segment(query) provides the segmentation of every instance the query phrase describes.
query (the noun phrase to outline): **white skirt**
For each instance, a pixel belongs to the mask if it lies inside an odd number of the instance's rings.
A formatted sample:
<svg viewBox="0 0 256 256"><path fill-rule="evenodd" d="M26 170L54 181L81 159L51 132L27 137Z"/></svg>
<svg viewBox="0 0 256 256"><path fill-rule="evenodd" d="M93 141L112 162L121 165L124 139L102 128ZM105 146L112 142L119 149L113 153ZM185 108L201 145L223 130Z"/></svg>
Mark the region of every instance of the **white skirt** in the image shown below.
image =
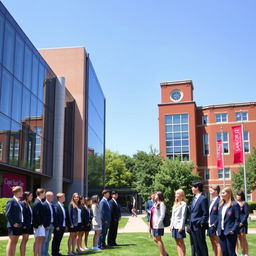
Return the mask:
<svg viewBox="0 0 256 256"><path fill-rule="evenodd" d="M45 237L45 229L43 225L41 225L37 228L34 228L34 237Z"/></svg>
<svg viewBox="0 0 256 256"><path fill-rule="evenodd" d="M102 230L102 226L100 225L92 225L92 230L97 231Z"/></svg>

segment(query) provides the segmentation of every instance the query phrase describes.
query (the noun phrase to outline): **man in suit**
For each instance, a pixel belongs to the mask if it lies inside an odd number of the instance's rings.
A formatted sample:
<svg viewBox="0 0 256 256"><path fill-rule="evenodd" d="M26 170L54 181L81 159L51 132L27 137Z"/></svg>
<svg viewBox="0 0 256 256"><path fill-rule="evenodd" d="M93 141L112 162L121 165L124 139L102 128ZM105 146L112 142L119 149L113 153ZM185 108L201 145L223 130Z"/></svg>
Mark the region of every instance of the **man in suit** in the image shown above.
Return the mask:
<svg viewBox="0 0 256 256"><path fill-rule="evenodd" d="M99 237L98 242L98 248L102 249L106 249L106 237L111 219L111 215L110 206L108 201L110 194L111 193L107 190L103 190L102 193L103 197L100 202L99 204L101 217L102 223L102 231Z"/></svg>
<svg viewBox="0 0 256 256"><path fill-rule="evenodd" d="M58 201L56 205L54 205L55 218L54 225L54 234L52 244L52 256L61 256L61 254L59 252L60 248L60 244L67 225L67 216L66 211L63 204L64 204L65 200L65 194L63 193L58 193L57 196L57 201Z"/></svg>
<svg viewBox="0 0 256 256"><path fill-rule="evenodd" d="M7 218L7 226L9 238L8 243L6 249L6 255L10 256L14 256L15 254L16 246L20 235L22 235L22 224L24 220L23 215L23 209L21 205L20 198L22 195L23 191L21 186L16 186L12 188L13 195L14 194L13 198L8 201L6 206L5 215Z"/></svg>
<svg viewBox="0 0 256 256"><path fill-rule="evenodd" d="M35 200L33 206L33 223L35 240L34 245L34 255L37 256L41 256L41 251L42 245L45 235L45 229L43 225L44 210L43 209L42 201L45 197L45 189L41 188L38 188L36 191L37 198Z"/></svg>
<svg viewBox="0 0 256 256"><path fill-rule="evenodd" d="M192 183L192 193L195 195L192 201L192 203L190 207L190 214L189 229L191 242L192 252L192 256L208 256L208 250L205 238L205 232L208 226L209 213L208 204L208 199L202 194L203 188L203 183L199 181Z"/></svg>
<svg viewBox="0 0 256 256"><path fill-rule="evenodd" d="M49 248L49 244L51 239L54 228L55 214L52 204L54 197L54 196L53 192L49 191L47 192L46 193L46 199L44 203L43 201L43 208L44 212L43 219L43 225L45 229L45 237L43 241L42 247L41 256L50 256L50 254L48 252Z"/></svg>
<svg viewBox="0 0 256 256"><path fill-rule="evenodd" d="M118 228L118 224L121 217L121 212L120 207L117 202L118 197L118 193L114 191L113 190L111 194L112 198L109 202L111 214L111 220L108 235L108 245L111 246L117 246L116 240Z"/></svg>

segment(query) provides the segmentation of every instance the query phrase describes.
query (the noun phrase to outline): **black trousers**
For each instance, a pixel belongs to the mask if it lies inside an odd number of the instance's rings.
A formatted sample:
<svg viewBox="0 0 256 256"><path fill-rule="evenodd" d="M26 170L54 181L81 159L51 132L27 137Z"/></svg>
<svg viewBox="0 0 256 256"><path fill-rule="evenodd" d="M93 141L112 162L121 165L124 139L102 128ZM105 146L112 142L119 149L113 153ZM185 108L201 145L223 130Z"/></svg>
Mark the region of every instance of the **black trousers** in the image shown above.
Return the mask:
<svg viewBox="0 0 256 256"><path fill-rule="evenodd" d="M208 256L208 250L206 242L205 231L206 231L205 228L196 227L198 228L192 227L191 230L190 237L192 252L192 256Z"/></svg>
<svg viewBox="0 0 256 256"><path fill-rule="evenodd" d="M65 227L60 227L60 229L58 232L55 227L54 230L53 234L54 234L52 242L52 256L59 256L59 254L60 246L63 235L65 231Z"/></svg>
<svg viewBox="0 0 256 256"><path fill-rule="evenodd" d="M237 234L230 235L224 235L223 231L222 231L220 236L219 237L219 241L222 251L222 255L225 256L235 256L237 255L235 251L237 239Z"/></svg>
<svg viewBox="0 0 256 256"><path fill-rule="evenodd" d="M113 246L116 245L116 240L118 227L118 223L119 223L117 219L115 219L111 221L108 234L108 244L109 246Z"/></svg>

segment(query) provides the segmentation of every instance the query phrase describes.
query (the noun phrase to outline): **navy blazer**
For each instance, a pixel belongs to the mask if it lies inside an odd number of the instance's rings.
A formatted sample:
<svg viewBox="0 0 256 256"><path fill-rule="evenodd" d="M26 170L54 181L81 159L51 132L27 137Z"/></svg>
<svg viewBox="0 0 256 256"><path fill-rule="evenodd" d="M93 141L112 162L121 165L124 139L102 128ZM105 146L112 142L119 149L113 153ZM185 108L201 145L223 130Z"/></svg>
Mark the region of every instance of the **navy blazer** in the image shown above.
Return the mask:
<svg viewBox="0 0 256 256"><path fill-rule="evenodd" d="M240 219L240 208L238 203L236 202L232 202L232 205L228 208L227 208L224 219L224 235L228 235L231 232L238 233L239 229ZM218 235L220 235L222 230L221 225L222 215L222 211L223 205L219 207L218 216L218 227L217 232L218 230Z"/></svg>
<svg viewBox="0 0 256 256"><path fill-rule="evenodd" d="M190 208L190 228L194 230L196 230L201 227L204 226L205 228L208 227L209 212L208 201L208 200L202 193L197 200L193 208L191 203Z"/></svg>
<svg viewBox="0 0 256 256"><path fill-rule="evenodd" d="M44 221L44 212L42 202L38 199L36 198L33 205L33 225L36 229L37 228L41 225L43 225Z"/></svg>
<svg viewBox="0 0 256 256"><path fill-rule="evenodd" d="M151 211L152 208L154 204L154 201L152 200L148 200L146 204L145 209L148 215L149 213L147 212Z"/></svg>
<svg viewBox="0 0 256 256"><path fill-rule="evenodd" d="M216 228L218 224L218 211L220 199L219 195L218 197L215 201L211 210L209 213L210 224L215 226ZM209 208L210 206L210 201L209 203Z"/></svg>
<svg viewBox="0 0 256 256"><path fill-rule="evenodd" d="M102 198L99 204L101 217L102 221L102 222L106 222L110 223L111 219L111 215L110 206L106 199Z"/></svg>
<svg viewBox="0 0 256 256"><path fill-rule="evenodd" d="M86 226L89 224L90 224L90 214L87 208L86 207L82 207L82 209L81 216L83 225Z"/></svg>
<svg viewBox="0 0 256 256"><path fill-rule="evenodd" d="M247 226L248 222L247 224L247 220L249 215L249 210L248 203L246 202L244 202L243 206L240 206L239 204L240 210L240 223L244 224L243 225L243 226Z"/></svg>
<svg viewBox="0 0 256 256"><path fill-rule="evenodd" d="M51 212L49 204L45 201L42 203L43 207L43 225L44 227L48 227L51 225L49 224L54 224L55 218L56 220L54 208L53 207L51 203L50 202L52 209L53 217L53 221L51 221Z"/></svg>
<svg viewBox="0 0 256 256"><path fill-rule="evenodd" d="M64 216L61 206L60 207L59 203L55 203L57 204L53 205L54 213L55 217L54 222L54 227L63 227L64 217ZM67 227L68 225L68 214L65 208L63 206L65 213L65 223Z"/></svg>
<svg viewBox="0 0 256 256"><path fill-rule="evenodd" d="M25 202L22 202L23 212L23 227L27 227L28 228L32 226L31 221L32 223L33 216L33 212L31 213L30 209Z"/></svg>
<svg viewBox="0 0 256 256"><path fill-rule="evenodd" d="M69 225L72 226L78 226L78 211L76 207L74 208L72 207L74 206L70 203L68 207L68 211ZM82 212L81 214L81 219L82 217Z"/></svg>
<svg viewBox="0 0 256 256"><path fill-rule="evenodd" d="M18 202L17 202L15 198L13 198L8 201L6 206L5 215L7 218L7 227L13 227L14 224L19 224L21 228L22 222L22 212Z"/></svg>
<svg viewBox="0 0 256 256"><path fill-rule="evenodd" d="M119 220L121 217L121 212L120 207L117 202L116 204L115 202L112 198L109 202L111 214L111 219L114 220Z"/></svg>

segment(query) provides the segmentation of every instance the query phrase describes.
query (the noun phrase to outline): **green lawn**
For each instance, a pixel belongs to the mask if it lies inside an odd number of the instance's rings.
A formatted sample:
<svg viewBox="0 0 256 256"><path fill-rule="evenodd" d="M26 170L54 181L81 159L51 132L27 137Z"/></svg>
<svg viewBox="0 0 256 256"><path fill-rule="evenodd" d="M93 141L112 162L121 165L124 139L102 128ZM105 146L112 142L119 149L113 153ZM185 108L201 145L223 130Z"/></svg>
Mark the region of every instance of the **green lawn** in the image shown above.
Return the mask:
<svg viewBox="0 0 256 256"><path fill-rule="evenodd" d="M123 233L118 235L117 241L121 246L95 253L91 251L83 254L85 255L92 254L96 254L104 256L133 256L131 255L140 256L158 256L159 254L157 249L152 239L148 237L148 233ZM166 234L163 239L168 253L171 255L177 255L174 241L171 237L170 234ZM255 235L248 235L249 247L249 251L250 249L249 255L256 255L256 250ZM61 246L61 252L63 255L67 255L67 235L63 239ZM33 239L30 239L28 243L26 256L32 256L32 249ZM0 241L0 255L5 255L1 253L4 252L6 247L7 241ZM191 256L191 253L189 244L189 240L187 237L185 240L187 248L187 256ZM210 255L211 253L211 247L207 238L208 246ZM90 246L92 237L92 236L90 234L89 241ZM17 251L15 255L20 255Z"/></svg>
<svg viewBox="0 0 256 256"><path fill-rule="evenodd" d="M119 222L119 226L118 224L119 228L124 228L128 221L128 217L122 217L120 221Z"/></svg>
<svg viewBox="0 0 256 256"><path fill-rule="evenodd" d="M250 223L249 221L248 227L251 228L256 228L256 221L251 221Z"/></svg>

